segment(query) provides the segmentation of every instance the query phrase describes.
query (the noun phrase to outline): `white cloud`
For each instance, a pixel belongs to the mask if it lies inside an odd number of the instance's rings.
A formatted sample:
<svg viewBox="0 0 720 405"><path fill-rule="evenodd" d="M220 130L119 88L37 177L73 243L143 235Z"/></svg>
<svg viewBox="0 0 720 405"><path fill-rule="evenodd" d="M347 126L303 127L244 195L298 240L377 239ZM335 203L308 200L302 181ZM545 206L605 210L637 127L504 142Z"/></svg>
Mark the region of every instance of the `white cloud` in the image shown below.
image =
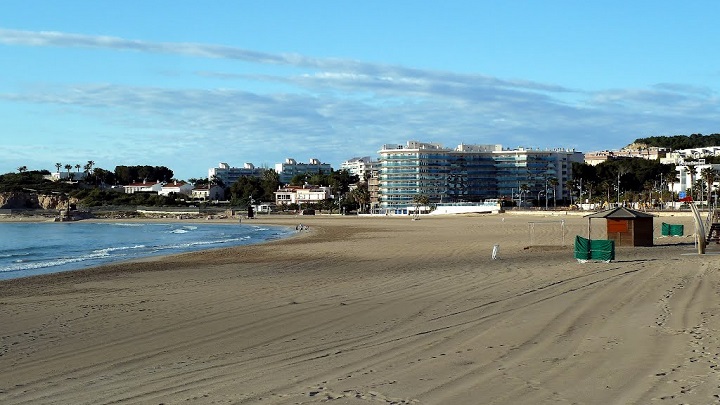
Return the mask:
<svg viewBox="0 0 720 405"><path fill-rule="evenodd" d="M51 111L91 117L125 136L124 145L131 145L140 141L160 159L174 159L180 146L198 166L191 175L200 177L215 161L273 159L269 163L291 156L303 160L312 156L335 164L352 156L374 155L383 143L401 143L408 139L431 140L451 145L461 143L502 143L508 146L575 147L582 150L620 147L639 137L652 135L717 131L718 97L712 89L665 83L643 89L613 89L591 93L558 85L521 80L508 80L482 75L426 70L332 58L316 58L292 54L272 54L224 46L187 43L163 43L53 32L36 32L0 29L0 43L15 46L95 48L233 60L262 65L281 65L302 69L291 74L239 73L231 71L197 71L196 75L223 83L223 87L200 89L81 83L70 85L39 84L0 94L0 100L45 106ZM282 85L282 92L275 89L250 91L234 88L235 81Z"/></svg>

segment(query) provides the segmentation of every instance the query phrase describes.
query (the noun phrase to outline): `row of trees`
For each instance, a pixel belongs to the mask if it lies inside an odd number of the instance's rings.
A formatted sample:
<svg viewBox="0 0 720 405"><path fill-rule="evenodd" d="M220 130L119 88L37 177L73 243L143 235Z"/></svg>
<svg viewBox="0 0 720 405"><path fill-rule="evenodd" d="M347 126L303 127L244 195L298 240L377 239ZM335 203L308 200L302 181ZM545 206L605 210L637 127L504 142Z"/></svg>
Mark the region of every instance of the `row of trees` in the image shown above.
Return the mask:
<svg viewBox="0 0 720 405"><path fill-rule="evenodd" d="M573 178L565 185L572 195L582 200L586 199L592 202L613 202L617 200L621 202L641 202L646 204L663 202L676 201L678 197L671 190L673 184L678 182L677 173L674 165L661 164L657 161L638 158L628 159L610 160L594 166L586 164L573 164ZM713 187L714 182L719 176L718 172L711 168L704 168L696 179L692 179L692 186L687 194L695 200L703 200L711 202L715 191Z"/></svg>
<svg viewBox="0 0 720 405"><path fill-rule="evenodd" d="M634 143L644 144L650 147L658 147L669 148L673 150L689 149L720 145L720 134L703 135L701 134L693 134L689 136L682 135L668 136L655 136L637 139Z"/></svg>
<svg viewBox="0 0 720 405"><path fill-rule="evenodd" d="M29 171L26 166L18 167L18 174L10 173L0 176L0 191L35 191L45 193L60 193L80 199L82 204L86 206L115 205L174 205L187 203L177 199L140 193L130 195L107 190L103 185L114 184L127 184L144 180L151 183L159 181L168 182L172 180L173 171L163 166L117 166L113 172L95 167L95 162L89 160L85 166L55 163L58 174L63 166L68 172L68 179L75 180L74 173L79 173L82 167L84 176L77 176L78 181L64 182L54 182L44 178L50 171ZM291 182L292 186L308 184L330 187L335 197L306 208L332 210L336 208L350 211L359 209L366 210L369 206L369 192L365 184L350 191L351 185L358 182L358 176L351 175L345 170L324 173L296 175ZM227 185L217 178L188 179L195 187L211 185L222 186L232 205L243 207L255 202L268 202L276 200L274 193L281 185L278 174L274 170L266 169L259 178L253 177L243 177L233 184ZM287 207L292 210L298 207Z"/></svg>
<svg viewBox="0 0 720 405"><path fill-rule="evenodd" d="M369 193L366 183L361 183L351 191L351 185L358 183L359 179L357 175L351 175L347 170L341 170L328 173L302 174L294 176L291 180L290 185L301 186L308 184L330 188L335 198L330 198L316 203L306 204L301 208L331 211L337 209L344 212L348 212L356 210L367 211L370 201ZM281 185L278 174L274 170L266 169L260 178L250 177L242 177L228 188L231 204L243 206L252 202L265 201L275 201L274 193ZM300 208L297 204L291 204L284 208L291 210L296 210Z"/></svg>
<svg viewBox="0 0 720 405"><path fill-rule="evenodd" d="M100 168L95 168L95 162L89 159L85 165L54 163L58 174L63 167L67 172L67 177L71 180L83 178L85 183L92 184L128 184L139 181L156 182L168 182L173 179L174 173L172 170L164 166L157 166L141 165L129 166L121 165L115 167L114 171L110 171ZM25 165L17 169L21 173L28 170ZM75 173L79 174L82 167L84 176L76 176ZM72 172L73 168L77 171Z"/></svg>

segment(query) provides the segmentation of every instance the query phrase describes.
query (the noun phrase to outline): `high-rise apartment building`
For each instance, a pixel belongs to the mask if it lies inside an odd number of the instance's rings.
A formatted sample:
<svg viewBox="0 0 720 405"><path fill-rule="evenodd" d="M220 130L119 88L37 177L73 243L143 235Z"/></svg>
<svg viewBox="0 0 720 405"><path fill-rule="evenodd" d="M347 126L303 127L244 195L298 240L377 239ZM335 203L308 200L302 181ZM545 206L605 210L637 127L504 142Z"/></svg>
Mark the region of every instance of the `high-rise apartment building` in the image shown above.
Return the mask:
<svg viewBox="0 0 720 405"><path fill-rule="evenodd" d="M297 163L293 158L287 158L284 163L277 163L275 166L275 170L278 174L281 183L289 183L294 176L301 174L320 174L318 173L328 174L332 172L332 166L326 163L322 163L317 159L310 159L309 163Z"/></svg>
<svg viewBox="0 0 720 405"><path fill-rule="evenodd" d="M570 196L564 185L571 177L572 162L583 162L583 153L565 149L542 150L521 148L515 149L503 149L501 145L460 145L454 149L446 148L439 144L410 141L405 145L384 145L380 151L379 200L380 209L390 210L412 206L415 195L425 195L434 203L446 202L479 201L504 197L527 201L536 197L559 199Z"/></svg>
<svg viewBox="0 0 720 405"><path fill-rule="evenodd" d="M219 163L218 168L210 168L208 174L208 179L211 179L215 178L222 181L225 186L230 186L242 177L256 177L260 178L265 169L261 168L257 168L251 163L245 163L243 167L231 167L226 163Z"/></svg>
<svg viewBox="0 0 720 405"><path fill-rule="evenodd" d="M354 157L342 163L340 169L342 170L346 170L352 175L357 175L360 181L364 182L371 176L373 172L378 170L379 166L379 161L373 160L368 156L364 157Z"/></svg>

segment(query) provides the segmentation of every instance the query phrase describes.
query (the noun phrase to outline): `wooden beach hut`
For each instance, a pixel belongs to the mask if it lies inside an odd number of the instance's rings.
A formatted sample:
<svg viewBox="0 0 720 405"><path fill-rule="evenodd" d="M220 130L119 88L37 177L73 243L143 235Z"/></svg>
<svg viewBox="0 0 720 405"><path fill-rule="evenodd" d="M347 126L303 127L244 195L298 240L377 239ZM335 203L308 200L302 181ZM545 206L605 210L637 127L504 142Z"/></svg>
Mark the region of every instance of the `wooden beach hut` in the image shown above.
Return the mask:
<svg viewBox="0 0 720 405"><path fill-rule="evenodd" d="M618 207L588 215L588 236L590 231L590 222L592 219L605 218L607 226L607 239L615 241L616 246L653 246L653 221L654 215L622 207Z"/></svg>

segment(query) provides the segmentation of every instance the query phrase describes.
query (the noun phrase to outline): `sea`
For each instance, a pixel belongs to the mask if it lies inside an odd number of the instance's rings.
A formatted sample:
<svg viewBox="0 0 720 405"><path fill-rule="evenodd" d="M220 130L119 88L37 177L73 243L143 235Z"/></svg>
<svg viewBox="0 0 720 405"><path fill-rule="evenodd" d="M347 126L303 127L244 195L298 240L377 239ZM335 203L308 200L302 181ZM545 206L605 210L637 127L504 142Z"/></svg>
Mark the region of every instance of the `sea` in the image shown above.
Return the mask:
<svg viewBox="0 0 720 405"><path fill-rule="evenodd" d="M0 280L10 279L75 270L121 261L223 247L253 244L286 237L295 232L294 228L275 226L244 224L165 223L103 222L62 222L16 223L0 223Z"/></svg>

